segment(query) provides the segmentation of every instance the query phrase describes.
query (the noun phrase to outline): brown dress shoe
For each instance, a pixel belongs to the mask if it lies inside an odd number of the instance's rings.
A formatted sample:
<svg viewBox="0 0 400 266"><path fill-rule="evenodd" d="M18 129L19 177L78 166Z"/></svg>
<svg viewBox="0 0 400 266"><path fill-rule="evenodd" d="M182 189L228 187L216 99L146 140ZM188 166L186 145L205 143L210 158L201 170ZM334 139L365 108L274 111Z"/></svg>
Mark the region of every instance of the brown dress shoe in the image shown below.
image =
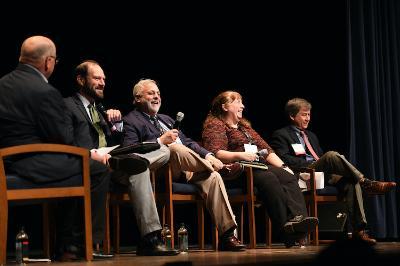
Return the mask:
<svg viewBox="0 0 400 266"><path fill-rule="evenodd" d="M220 241L220 246L219 250L224 251L243 251L246 249L245 245L241 244L241 242L233 235L230 236L226 238L222 238Z"/></svg>
<svg viewBox="0 0 400 266"><path fill-rule="evenodd" d="M360 230L362 231L353 232L353 239L358 239L364 241L370 245L375 245L377 243L376 239L371 238L365 231L366 230Z"/></svg>
<svg viewBox="0 0 400 266"><path fill-rule="evenodd" d="M397 184L394 182L389 182L375 181L367 179L364 179L360 184L363 189L367 194L372 195L376 195L383 194L389 191L393 188L395 188Z"/></svg>

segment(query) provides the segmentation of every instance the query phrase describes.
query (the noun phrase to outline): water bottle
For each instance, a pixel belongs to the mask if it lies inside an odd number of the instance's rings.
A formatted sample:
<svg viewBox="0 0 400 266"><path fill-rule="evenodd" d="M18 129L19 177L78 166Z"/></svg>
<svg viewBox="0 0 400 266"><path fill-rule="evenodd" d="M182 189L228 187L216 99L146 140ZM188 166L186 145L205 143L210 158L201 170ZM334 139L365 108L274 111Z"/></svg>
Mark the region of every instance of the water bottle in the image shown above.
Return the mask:
<svg viewBox="0 0 400 266"><path fill-rule="evenodd" d="M187 252L188 250L188 232L186 228L185 227L184 223L181 223L180 227L178 231L178 236L179 250L182 252Z"/></svg>
<svg viewBox="0 0 400 266"><path fill-rule="evenodd" d="M29 254L28 256L29 250L29 238L27 234L24 230L24 227L22 227L20 231L18 233L16 237L16 262L20 264L26 262L28 262L29 258Z"/></svg>
<svg viewBox="0 0 400 266"><path fill-rule="evenodd" d="M171 249L172 247L172 237L170 229L168 225L169 224L164 224L164 226L161 232L161 238L164 245L165 245L166 249Z"/></svg>

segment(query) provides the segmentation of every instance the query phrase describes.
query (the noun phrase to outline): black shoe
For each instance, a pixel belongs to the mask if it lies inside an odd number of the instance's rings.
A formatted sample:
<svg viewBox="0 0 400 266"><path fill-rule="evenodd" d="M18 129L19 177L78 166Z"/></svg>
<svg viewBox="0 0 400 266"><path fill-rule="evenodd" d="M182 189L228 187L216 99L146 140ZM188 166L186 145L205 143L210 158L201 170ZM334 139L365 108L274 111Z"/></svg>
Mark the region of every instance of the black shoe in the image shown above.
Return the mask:
<svg viewBox="0 0 400 266"><path fill-rule="evenodd" d="M175 249L167 249L156 236L152 236L154 237L144 237L139 244L137 248L136 255L141 256L172 256L177 255L181 252Z"/></svg>
<svg viewBox="0 0 400 266"><path fill-rule="evenodd" d="M314 217L307 217L303 218L303 216L299 215L294 218L286 223L284 226L284 232L288 234L307 233L313 232L315 229L316 225L318 225L318 218Z"/></svg>
<svg viewBox="0 0 400 266"><path fill-rule="evenodd" d="M56 261L65 262L81 260L83 259L83 252L81 248L77 246L73 245L65 245L57 250L54 260Z"/></svg>
<svg viewBox="0 0 400 266"><path fill-rule="evenodd" d="M220 241L220 245L219 250L224 251L243 251L246 249L245 245L241 244L241 242L233 235L230 236L225 238L221 238Z"/></svg>
<svg viewBox="0 0 400 266"><path fill-rule="evenodd" d="M148 169L149 164L148 160L135 154L125 154L123 155L119 155L111 157L108 161L108 162L110 166L113 170L120 170L125 172L128 174L132 175L139 174L143 172Z"/></svg>

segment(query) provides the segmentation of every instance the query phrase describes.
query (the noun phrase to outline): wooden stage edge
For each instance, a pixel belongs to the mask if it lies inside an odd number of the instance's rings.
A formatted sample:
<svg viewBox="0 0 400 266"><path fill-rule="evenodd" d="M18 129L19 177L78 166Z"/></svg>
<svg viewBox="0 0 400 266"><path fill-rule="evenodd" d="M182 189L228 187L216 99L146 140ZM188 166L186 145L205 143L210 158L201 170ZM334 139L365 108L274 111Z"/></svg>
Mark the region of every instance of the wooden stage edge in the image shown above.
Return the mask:
<svg viewBox="0 0 400 266"><path fill-rule="evenodd" d="M191 250L187 253L182 253L176 256L151 257L137 256L132 252L116 255L113 259L101 260L95 260L91 262L82 261L70 262L59 262L45 263L41 262L29 263L34 266L65 265L71 266L84 265L90 266L121 265L172 266L194 266L245 265L323 265L338 264L347 265L349 262L346 258L352 257L353 260L358 261L357 265L400 265L400 242L379 242L373 249L354 246L342 246L325 257L321 263L317 264L316 259L319 254L328 248L331 249L333 245L309 246L304 248L294 247L287 249L280 245L274 246L271 248L260 248L238 252L218 252L211 250ZM9 260L6 265L15 265L15 262Z"/></svg>

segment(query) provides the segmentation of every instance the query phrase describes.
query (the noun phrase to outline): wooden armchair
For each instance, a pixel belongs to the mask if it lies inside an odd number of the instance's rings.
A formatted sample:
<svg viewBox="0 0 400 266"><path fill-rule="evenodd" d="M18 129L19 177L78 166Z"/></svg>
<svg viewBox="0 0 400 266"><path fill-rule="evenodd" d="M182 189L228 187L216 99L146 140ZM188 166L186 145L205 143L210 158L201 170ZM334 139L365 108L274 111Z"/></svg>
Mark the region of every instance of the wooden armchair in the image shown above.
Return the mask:
<svg viewBox="0 0 400 266"><path fill-rule="evenodd" d="M303 172L310 174L310 190L303 192L308 210L309 211L309 215L314 217L318 217L318 204L323 203L335 202L338 201L337 194L338 196L338 192L336 188L332 186L326 186L322 189L316 189L315 170L310 168L302 168L298 171ZM319 240L319 228L317 224L315 231L312 234L311 244L317 245L321 242L332 242L332 240Z"/></svg>
<svg viewBox="0 0 400 266"><path fill-rule="evenodd" d="M253 168L246 166L245 169L246 177L246 181L245 188L232 188L227 188L227 192L229 197L229 201L234 205L240 205L239 224L238 230L239 228L238 236L239 234L239 238L243 243L244 219L244 204L248 205L247 206L248 230L249 234L249 243L248 247L252 249L256 248L256 229L255 212L255 208L256 204L263 204L258 201L256 196L257 192L254 187L253 174ZM266 246L270 247L272 243L272 230L271 221L268 216L266 211L264 208L266 232ZM217 239L217 234L213 235L214 246L218 246Z"/></svg>
<svg viewBox="0 0 400 266"><path fill-rule="evenodd" d="M174 229L174 212L173 205L176 203L192 203L196 204L197 211L198 233L198 244L200 249L204 249L204 202L199 194L195 185L190 184L178 183L172 181L172 175L170 166L166 165L157 171L151 171L151 180L155 199L158 204L162 206L162 217L161 221L162 225L166 223L170 226L172 238L172 247L174 247L174 238L175 234ZM130 201L129 195L126 190L122 189L122 190L111 192L109 194L109 205L111 210L114 228L113 233L113 247L115 253L120 253L120 205ZM104 252L109 253L111 249L110 240L109 210L108 207L106 213L108 214L106 226L106 234L104 240Z"/></svg>
<svg viewBox="0 0 400 266"><path fill-rule="evenodd" d="M86 149L70 146L58 144L29 144L0 149L0 264L6 264L7 244L8 212L8 202L16 201L47 200L41 202L43 206L43 215L44 219L43 226L43 234L44 250L45 256L50 257L49 216L48 199L76 197L82 197L84 202L85 252L85 257L88 261L93 259L92 248L92 235L91 214L90 191L89 158L89 153ZM70 178L66 181L60 181L44 185L31 182L16 175L10 175L5 173L4 159L9 156L26 153L36 153L42 152L65 153L78 156L82 158L82 175Z"/></svg>

